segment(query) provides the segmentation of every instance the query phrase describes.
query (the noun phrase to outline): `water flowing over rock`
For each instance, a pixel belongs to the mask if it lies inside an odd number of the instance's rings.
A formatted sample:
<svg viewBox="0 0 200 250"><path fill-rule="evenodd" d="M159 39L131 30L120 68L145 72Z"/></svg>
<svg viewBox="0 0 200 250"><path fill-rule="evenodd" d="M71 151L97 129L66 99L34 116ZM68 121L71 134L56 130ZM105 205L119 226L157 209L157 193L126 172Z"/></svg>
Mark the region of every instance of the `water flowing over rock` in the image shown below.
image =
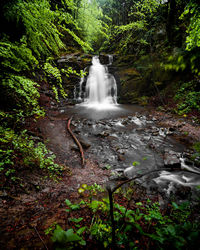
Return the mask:
<svg viewBox="0 0 200 250"><path fill-rule="evenodd" d="M108 70L107 66L101 64L97 55L92 58L92 65L90 66L89 73L86 83L85 91L84 95L82 93L82 86L84 79L83 77L80 81L80 88L79 101L83 95L84 96L83 100L82 105L84 105L93 108L93 107L99 109L105 109L115 107L117 103L117 86L116 81L113 75L108 72ZM113 64L112 63L112 56L109 56L109 65Z"/></svg>

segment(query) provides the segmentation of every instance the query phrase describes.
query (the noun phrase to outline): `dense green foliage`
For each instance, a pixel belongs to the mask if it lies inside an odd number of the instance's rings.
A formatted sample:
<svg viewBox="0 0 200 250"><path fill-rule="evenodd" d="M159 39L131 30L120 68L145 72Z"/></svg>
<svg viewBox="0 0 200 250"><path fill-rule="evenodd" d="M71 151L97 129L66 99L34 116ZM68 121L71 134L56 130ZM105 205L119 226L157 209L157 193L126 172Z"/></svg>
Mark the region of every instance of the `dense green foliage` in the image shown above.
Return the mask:
<svg viewBox="0 0 200 250"><path fill-rule="evenodd" d="M16 135L15 131L8 128L0 127L0 146L1 144L0 153L0 173L5 177L0 180L2 181L1 185L7 184L11 181L23 185L23 180L21 177L19 178L20 171L24 168L31 169L35 168L39 168L47 170L52 174L59 173L62 169L62 167L54 163L55 155L51 155L44 144L41 142L35 142L32 137L27 135L25 130Z"/></svg>
<svg viewBox="0 0 200 250"><path fill-rule="evenodd" d="M186 249L197 244L199 235L200 226L197 221L193 223L189 220L192 209L188 201L179 205L174 202L170 203L170 212L165 216L158 202L153 202L148 199L143 202L135 202L132 196L134 192L134 186L124 189L118 189L115 195L116 201L114 204L114 210L113 214L115 222L115 229L110 217L110 205L108 197L98 198L97 196L105 191L102 187L96 184L89 186L83 184L81 188L81 195L83 200L79 203L73 204L68 198L66 201L68 216L68 231L63 230L60 226L55 223L53 227L47 229L46 233L53 231L52 241L55 243L55 249L65 248L70 249L83 246L87 247L91 239L95 246L105 248L113 247L117 249L123 248L128 249L146 249L154 244L154 248L165 249L170 246L173 249ZM86 221L84 217L77 217L78 212L87 211L87 214L92 214L91 219ZM113 240L113 230L115 230L115 243ZM120 202L116 202L120 196ZM148 247L144 244L148 241ZM123 205L119 203L123 202Z"/></svg>

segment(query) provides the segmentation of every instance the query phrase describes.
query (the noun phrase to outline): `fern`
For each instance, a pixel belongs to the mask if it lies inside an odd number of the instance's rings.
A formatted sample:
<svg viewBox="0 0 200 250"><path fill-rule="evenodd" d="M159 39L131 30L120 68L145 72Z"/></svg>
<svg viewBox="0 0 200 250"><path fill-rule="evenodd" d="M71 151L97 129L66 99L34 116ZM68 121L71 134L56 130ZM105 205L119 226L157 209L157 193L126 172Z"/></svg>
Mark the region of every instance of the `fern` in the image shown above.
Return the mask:
<svg viewBox="0 0 200 250"><path fill-rule="evenodd" d="M49 2L46 0L40 0L26 1L18 0L16 4L15 4L9 9L5 15L8 19L12 19L17 21L17 23L22 22L25 29L25 34L29 48L30 48L39 59L50 54L51 53L58 54L60 48L64 48L64 44L62 42L60 38L61 34L56 27L54 23L55 15L53 11L51 11Z"/></svg>
<svg viewBox="0 0 200 250"><path fill-rule="evenodd" d="M18 109L23 109L25 114L28 115L39 115L43 113L40 108L38 103L38 99L40 96L37 88L39 85L31 80L26 78L26 77L14 75L10 74L10 75L2 79L1 84L4 91L4 92L10 101L17 105Z"/></svg>
<svg viewBox="0 0 200 250"><path fill-rule="evenodd" d="M29 70L34 67L32 66L38 65L38 63L37 59L33 56L32 51L28 48L27 48L25 43L11 43L11 42L7 40L8 41L0 41L0 54L1 62L1 66L5 71L5 69L17 72L28 70Z"/></svg>

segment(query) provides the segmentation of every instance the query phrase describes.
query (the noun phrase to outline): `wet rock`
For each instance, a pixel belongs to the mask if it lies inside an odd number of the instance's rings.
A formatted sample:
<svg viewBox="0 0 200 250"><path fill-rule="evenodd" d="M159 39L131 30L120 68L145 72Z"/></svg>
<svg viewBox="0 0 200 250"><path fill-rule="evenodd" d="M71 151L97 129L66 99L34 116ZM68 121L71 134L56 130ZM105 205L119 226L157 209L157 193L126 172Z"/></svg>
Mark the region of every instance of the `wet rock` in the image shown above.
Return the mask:
<svg viewBox="0 0 200 250"><path fill-rule="evenodd" d="M102 131L102 132L97 134L97 136L104 137L108 137L109 136L109 132L107 131Z"/></svg>
<svg viewBox="0 0 200 250"><path fill-rule="evenodd" d="M112 170L110 178L110 180L123 180L127 179L125 175L124 177L124 171L121 171L121 169L114 169L116 170Z"/></svg>
<svg viewBox="0 0 200 250"><path fill-rule="evenodd" d="M88 121L87 124L89 126L91 126L95 124L91 121Z"/></svg>
<svg viewBox="0 0 200 250"><path fill-rule="evenodd" d="M71 150L75 151L79 151L79 147L74 143L72 144L70 144L70 146Z"/></svg>
<svg viewBox="0 0 200 250"><path fill-rule="evenodd" d="M123 122L122 120L122 125L127 125L128 123L127 119L126 121L125 119Z"/></svg>
<svg viewBox="0 0 200 250"><path fill-rule="evenodd" d="M119 154L118 157L118 161L124 161L125 159L125 157L123 155Z"/></svg>
<svg viewBox="0 0 200 250"><path fill-rule="evenodd" d="M171 133L172 132L176 131L176 128L175 127L171 127L168 129Z"/></svg>
<svg viewBox="0 0 200 250"><path fill-rule="evenodd" d="M78 136L78 139L81 144L83 148L87 149L91 146L91 142L88 140L89 139L83 136Z"/></svg>
<svg viewBox="0 0 200 250"><path fill-rule="evenodd" d="M136 128L136 131L139 132L140 132L144 131L144 128Z"/></svg>
<svg viewBox="0 0 200 250"><path fill-rule="evenodd" d="M159 132L158 131L154 131L153 133L152 131L152 136L158 136L159 134Z"/></svg>
<svg viewBox="0 0 200 250"><path fill-rule="evenodd" d="M173 134L175 130L172 128L168 128L166 132L167 135L173 135Z"/></svg>
<svg viewBox="0 0 200 250"><path fill-rule="evenodd" d="M74 133L79 134L80 134L81 130L80 129L76 129L75 128Z"/></svg>
<svg viewBox="0 0 200 250"><path fill-rule="evenodd" d="M165 152L164 157L164 165L165 167L176 168L180 168L181 166L180 156L177 152L171 151L167 152Z"/></svg>
<svg viewBox="0 0 200 250"><path fill-rule="evenodd" d="M119 148L117 149L116 149L119 154L124 155L126 151L126 150Z"/></svg>
<svg viewBox="0 0 200 250"><path fill-rule="evenodd" d="M136 169L132 166L127 168L124 170L124 176L129 179L133 177L136 173Z"/></svg>
<svg viewBox="0 0 200 250"><path fill-rule="evenodd" d="M106 125L106 122L100 121L97 123L100 124L104 126Z"/></svg>
<svg viewBox="0 0 200 250"><path fill-rule="evenodd" d="M117 137L113 135L110 135L107 137L110 141L118 139L117 138Z"/></svg>
<svg viewBox="0 0 200 250"><path fill-rule="evenodd" d="M125 173L124 172L124 169L122 168L119 168L115 169L115 171L121 174Z"/></svg>
<svg viewBox="0 0 200 250"><path fill-rule="evenodd" d="M109 56L105 54L106 55L102 54L100 56L99 54L99 59L101 63L101 64L105 65L109 64Z"/></svg>
<svg viewBox="0 0 200 250"><path fill-rule="evenodd" d="M184 200L189 199L189 198L191 195L191 187L181 186L183 185L177 185L177 189L176 190L175 195L179 197L179 198Z"/></svg>
<svg viewBox="0 0 200 250"><path fill-rule="evenodd" d="M145 135L144 137L143 135L143 140L145 141L149 141L151 138L151 136L149 136Z"/></svg>

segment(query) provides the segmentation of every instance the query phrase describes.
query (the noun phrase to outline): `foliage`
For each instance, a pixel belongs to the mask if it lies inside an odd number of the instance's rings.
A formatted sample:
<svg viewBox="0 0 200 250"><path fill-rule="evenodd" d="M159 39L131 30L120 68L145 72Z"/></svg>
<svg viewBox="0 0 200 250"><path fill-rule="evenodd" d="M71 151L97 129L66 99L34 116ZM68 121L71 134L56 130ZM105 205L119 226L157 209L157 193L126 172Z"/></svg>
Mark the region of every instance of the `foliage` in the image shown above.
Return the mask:
<svg viewBox="0 0 200 250"><path fill-rule="evenodd" d="M83 72L81 69L80 73L79 73L71 67L67 66L65 68L57 69L59 68L54 65L55 64L51 58L48 58L46 64L45 62L43 67L44 71L44 72L48 79L48 81L52 86L52 90L53 90L55 95L55 99L59 102L59 96L63 96L61 97L65 98L68 96L64 89L62 77L64 76L68 78L72 77L70 76L75 76L82 77L84 73ZM60 92L60 95L59 94Z"/></svg>
<svg viewBox="0 0 200 250"><path fill-rule="evenodd" d="M5 17L9 20L15 20L18 25L22 25L25 30L25 34L24 35L29 48L33 51L35 55L39 58L49 55L50 51L52 53L58 54L59 49L65 47L60 38L60 33L54 23L55 18L54 13L51 9L50 3L46 0L38 1L40 0L26 1L18 0L15 4L6 9Z"/></svg>
<svg viewBox="0 0 200 250"><path fill-rule="evenodd" d="M199 33L200 29L200 7L198 2L193 0L189 2L185 8L185 9L180 18L183 19L187 16L189 16L190 19L189 24L187 28L187 34L188 34L186 38L186 50L190 50L189 51L197 47L200 47L200 37Z"/></svg>
<svg viewBox="0 0 200 250"><path fill-rule="evenodd" d="M81 238L83 237L79 236L82 233L79 231L78 230L75 234L73 229L69 229L66 231L64 231L58 224L57 226L52 237L52 241L57 243L57 247L54 249L74 249L74 247L83 246L87 243Z"/></svg>
<svg viewBox="0 0 200 250"><path fill-rule="evenodd" d="M114 228L109 216L110 214L110 208L109 199L103 195L103 198L97 199L96 195L102 197L102 194L106 192L97 184L90 186L84 184L78 189L82 189L81 196L86 198L79 203L74 204L67 200L66 203L68 207L67 211L69 214L68 221L70 227L77 228L76 231L72 231L72 233L78 235L79 244L82 240L86 246L87 242L87 238L92 238L95 243L105 248L111 247L112 241L112 230L115 230L115 242L116 247L122 247L126 249L137 249L137 244L141 238L143 241L145 236L147 238L150 245L153 240L160 250L166 247L166 246L181 249L179 248L189 247L192 243L193 247L198 241L199 233L199 223L193 223L189 220L191 212L191 208L189 203L183 203L179 205L174 202L171 205L171 210L169 214L163 215L163 213L158 202L153 202L148 199L144 202L138 202L131 206L132 196L135 188L122 189L116 191L114 206L114 211L115 229ZM57 243L59 247L62 242L62 247L68 246L69 242L61 237L57 240L57 233L59 238L60 230L64 236L69 229L65 231L59 227L54 230L52 240ZM77 217L77 212L85 210L90 214L90 222L85 223L85 219L81 217ZM127 202L127 206L121 205L118 199L120 196L120 200L124 200L124 203ZM70 243L73 244L73 238Z"/></svg>
<svg viewBox="0 0 200 250"><path fill-rule="evenodd" d="M86 1L88 0L81 0L78 5L77 12L77 20L78 26L80 29L81 36L83 37L86 42L86 43L90 45L90 47L100 47L101 43L107 38L108 38L107 33L109 26L103 21L104 17L103 13L96 0Z"/></svg>
<svg viewBox="0 0 200 250"><path fill-rule="evenodd" d="M77 9L77 5L76 1L68 0L57 1L43 0L35 0L31 1L27 0L15 0L17 1L8 0L0 3L1 32L0 37L0 85L1 89L0 114L1 125L0 132L1 174L5 180L16 180L18 173L21 169L37 167L53 172L57 172L62 168L54 162L55 156L48 151L45 145L41 142L36 142L29 136L21 130L29 116L36 118L44 115L44 111L39 105L39 91L40 85L39 81L45 75L45 80L49 82L58 102L61 95L64 99L67 95L63 87L62 76L69 77L73 75L79 76L83 74L77 72L67 65L64 69L58 69L51 58L59 55L61 50L66 52L66 46L75 46L80 49L89 51L93 49L80 37L80 28L77 21L74 18L74 14Z"/></svg>
<svg viewBox="0 0 200 250"><path fill-rule="evenodd" d="M12 43L8 40L4 40L0 41L0 51L1 65L1 69L6 70L8 70L14 72L19 72L27 70L30 70L34 65L38 65L38 63L37 59L33 56L32 52L28 47L27 49L27 45L23 39L22 37L21 43Z"/></svg>
<svg viewBox="0 0 200 250"><path fill-rule="evenodd" d="M143 1L138 1L133 2L129 1L127 3L122 0L124 8L119 7L119 9L117 9L123 18L121 24L114 27L111 38L108 45L113 44L115 48L121 53L126 54L135 53L144 48L148 49L150 45L150 41L149 37L151 36L151 32L148 31L149 26L152 25L150 20L156 11L159 5L158 1L147 0ZM118 41L117 47L114 43L114 41ZM115 3L110 4L113 6Z"/></svg>
<svg viewBox="0 0 200 250"><path fill-rule="evenodd" d="M42 169L47 170L51 173L59 173L63 168L59 165L54 163L55 155L51 154L50 153L42 142L35 143L31 136L27 135L26 130L22 131L20 134L16 134L12 129L0 127L0 171L5 177L14 181L16 178L16 174L20 169L27 168L36 168L38 167Z"/></svg>
<svg viewBox="0 0 200 250"><path fill-rule="evenodd" d="M24 115L36 115L40 116L44 114L44 113L39 106L38 102L39 94L37 87L39 86L38 84L29 79L25 77L12 74L8 74L10 75L5 75L3 79L1 79L1 87L7 100L7 105L11 107L13 107L13 103L15 105L14 108L21 110L23 110Z"/></svg>
<svg viewBox="0 0 200 250"><path fill-rule="evenodd" d="M193 110L195 110L200 111L200 93L198 90L197 92L198 86L198 82L194 80L189 82L183 83L175 96L175 100L179 101L178 102L178 104L177 109L179 114L181 114L181 115L186 113L186 114Z"/></svg>

